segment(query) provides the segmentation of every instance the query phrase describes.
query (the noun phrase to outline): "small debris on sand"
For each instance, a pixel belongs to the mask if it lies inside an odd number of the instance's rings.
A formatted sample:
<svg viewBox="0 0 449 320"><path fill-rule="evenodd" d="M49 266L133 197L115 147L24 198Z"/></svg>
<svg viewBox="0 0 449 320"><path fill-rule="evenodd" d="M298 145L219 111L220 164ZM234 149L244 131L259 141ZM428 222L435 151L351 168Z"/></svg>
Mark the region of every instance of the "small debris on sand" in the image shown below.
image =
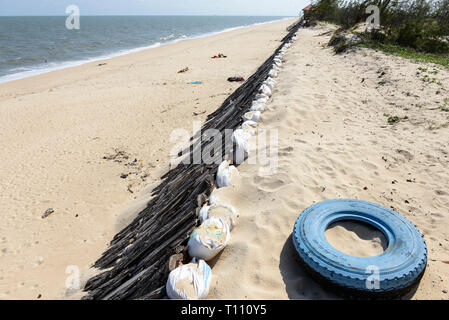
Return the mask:
<svg viewBox="0 0 449 320"><path fill-rule="evenodd" d="M225 54L219 53L218 55L211 57L212 59L223 58L227 58L227 56L223 55Z"/></svg>
<svg viewBox="0 0 449 320"><path fill-rule="evenodd" d="M115 161L113 162L121 163L129 159L129 155L124 151L123 151L116 149L115 148L115 153L107 156L104 156L103 159L106 160Z"/></svg>
<svg viewBox="0 0 449 320"><path fill-rule="evenodd" d="M48 217L49 216L53 213L54 213L54 209L50 208L48 208L44 213L42 216L43 219Z"/></svg>
<svg viewBox="0 0 449 320"><path fill-rule="evenodd" d="M184 73L190 70L189 69L188 67L187 67L179 71L177 72L179 73Z"/></svg>
<svg viewBox="0 0 449 320"><path fill-rule="evenodd" d="M232 82L242 82L246 80L242 77L229 77L227 80L227 81Z"/></svg>

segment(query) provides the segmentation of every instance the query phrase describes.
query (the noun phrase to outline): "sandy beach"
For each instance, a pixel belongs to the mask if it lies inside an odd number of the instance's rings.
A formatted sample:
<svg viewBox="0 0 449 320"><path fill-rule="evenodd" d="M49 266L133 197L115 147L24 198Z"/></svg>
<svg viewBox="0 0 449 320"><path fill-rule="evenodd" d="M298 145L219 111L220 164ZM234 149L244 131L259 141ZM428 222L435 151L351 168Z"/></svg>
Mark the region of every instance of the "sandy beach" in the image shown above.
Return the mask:
<svg viewBox="0 0 449 320"><path fill-rule="evenodd" d="M169 168L171 144L170 135L174 129L185 129L192 134L194 121L203 122L240 84L225 81L228 77L242 76L246 79L272 54L294 19L287 20L241 29L204 38L181 42L0 85L0 145L2 164L0 168L0 207L3 213L0 229L0 299L79 299L82 293L65 289L65 283L74 267L79 269L83 284L95 271L89 268L107 247L108 243L146 205L151 190ZM240 176L232 186L220 190L220 199L227 200L240 212L240 218L229 245L210 263L214 277L209 299L339 299L324 287L319 285L299 266L291 235L295 221L304 209L323 200L353 198L377 203L394 209L412 221L424 235L429 251L428 268L418 289L405 298L412 299L449 299L449 241L449 196L448 187L449 114L440 107L449 96L449 71L441 67L422 64L366 49L337 55L328 46L330 25L298 30L297 39L285 56L276 85L258 128L278 131L278 165L276 174L267 174L266 165L245 163L239 166ZM356 225L340 223L325 233L330 243L346 253L360 256L381 254L386 245L381 233ZM421 80L429 72L440 81L431 83ZM227 59L210 59L219 52L227 55ZM55 210L49 217L41 218L48 207ZM390 116L398 116L399 123L388 124ZM190 85L190 81L202 81L200 85ZM187 66L188 72L176 73Z"/></svg>
<svg viewBox="0 0 449 320"><path fill-rule="evenodd" d="M449 114L439 107L448 96L449 72L442 67L421 64L366 49L336 56L328 46L330 26L298 30L298 39L285 56L285 62L280 71L277 86L259 125L259 129L278 130L279 166L276 175L266 175L263 166L245 163L239 167L240 177L234 185L219 192L220 198L233 204L241 214L239 225L233 232L231 243L213 263L215 280L210 299L334 299L338 298L312 280L299 265L291 237L295 221L303 210L317 202L331 199L346 198L365 200L393 208L413 222L424 235L428 248L428 267L418 290L404 297L410 299L449 299L449 258L449 208L448 180ZM378 232L354 225L342 223L325 232L328 240L335 247L357 256L373 256L383 252L384 242ZM425 67L440 80L440 84L421 81ZM395 115L401 118L400 123L388 124L386 115Z"/></svg>
<svg viewBox="0 0 449 320"><path fill-rule="evenodd" d="M194 121L204 121L240 84L225 81L228 77L237 76L248 77L273 53L293 19L250 27L199 39L185 41L106 60L6 83L0 84L0 145L2 164L0 168L0 207L3 213L0 228L0 299L77 299L80 294L65 290L65 281L72 274L73 266L78 267L82 279L86 280L92 273L88 268L103 252L114 235L124 227L139 208L143 208L148 200L148 192L168 168L170 151L174 144L170 143L170 133L175 129L185 129L192 133ZM43 220L42 216L49 207L55 212ZM210 59L219 53L227 55L227 59ZM202 81L202 85L188 85L193 81ZM188 72L181 74L176 73L187 66Z"/></svg>

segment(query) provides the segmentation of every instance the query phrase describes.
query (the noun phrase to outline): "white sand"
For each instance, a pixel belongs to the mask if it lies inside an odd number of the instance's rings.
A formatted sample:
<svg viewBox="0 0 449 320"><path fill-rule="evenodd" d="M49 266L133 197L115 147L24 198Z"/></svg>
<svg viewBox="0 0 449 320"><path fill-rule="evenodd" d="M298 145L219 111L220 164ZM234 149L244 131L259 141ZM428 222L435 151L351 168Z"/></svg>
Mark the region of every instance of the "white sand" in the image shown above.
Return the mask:
<svg viewBox="0 0 449 320"><path fill-rule="evenodd" d="M191 131L193 120L204 120L239 84L225 82L228 76L243 75L246 79L273 52L292 20L249 28L207 38L184 42L108 60L106 66L98 67L99 62L0 85L0 145L2 164L0 168L2 221L0 225L0 299L24 298L34 299L41 293L43 299L80 297L64 288L67 265L79 265L83 281L92 273L87 269L101 254L115 233L129 222L134 213L145 206L148 192L166 169L172 144L168 143L171 130L181 128ZM440 68L436 76L443 85L424 83L417 74L419 64L367 50L337 56L324 46L330 36L319 36L326 28L299 30L298 40L288 53L267 111L262 116L260 128L279 130L279 167L276 175L265 176L263 166L244 164L239 167L241 177L236 186L224 189L219 193L240 211L239 224L233 232L230 245L211 263L215 281L209 298L244 299L324 299L336 297L319 286L299 267L290 237L294 223L301 211L319 201L337 198L361 199L393 207L412 221L424 233L429 251L429 266L414 299L449 299L441 290L449 290L449 265L442 262L449 260L449 203L448 180L449 115L438 108L444 97L448 97L449 72ZM382 247L381 238L368 230L358 230L353 226L338 226L327 232L333 244L354 254L376 254ZM384 113L408 118L393 126L388 125ZM115 153L115 149L126 152L127 160L120 154L113 160L102 159ZM226 60L213 60L208 58L221 52L229 56ZM41 219L43 213L49 206L56 210L49 218ZM204 80L201 86L188 86L187 81ZM135 158L143 160L135 166L125 166ZM175 72L187 66L190 72L180 75ZM123 180L119 175L130 172L137 172ZM350 247L348 241L357 241L362 245ZM138 202L132 200L146 187Z"/></svg>
<svg viewBox="0 0 449 320"><path fill-rule="evenodd" d="M342 252L349 255L359 257L373 257L382 254L388 246L388 242L387 240L381 231L374 228L367 224L353 221L340 221L329 226L325 233L326 239L333 247Z"/></svg>
<svg viewBox="0 0 449 320"><path fill-rule="evenodd" d="M367 50L341 55L334 55L331 49L325 46L331 36L320 36L327 28L315 28L298 31L298 40L287 53L285 65L281 69L277 86L260 123L262 129L277 129L279 134L279 167L276 175L263 175L264 166L244 164L238 168L242 179L236 186L220 193L240 211L239 226L233 231L231 242L214 264L215 286L210 295L210 299L321 299L336 298L314 282L297 263L291 235L295 221L303 210L319 201L338 198L351 198L369 201L393 208L411 220L425 236L429 252L428 268L417 291L408 298L417 299L448 299L449 295L442 290L449 290L449 265L442 262L449 260L449 194L448 188L449 114L437 108L448 95L449 83L449 71L436 66L441 84L423 82L417 72L420 65L432 71L433 67ZM365 242L365 247L356 246L351 253L372 255L382 251L379 236L367 231L358 234L339 225L340 230L329 230L328 235L335 244L351 251L351 241ZM394 125L388 125L384 113L409 118Z"/></svg>
<svg viewBox="0 0 449 320"><path fill-rule="evenodd" d="M240 84L226 82L227 77L235 76L250 77L278 46L292 20L288 20L242 29L205 38L182 42L77 67L53 72L0 85L0 206L2 213L0 228L0 299L34 299L41 295L41 299L78 298L65 290L66 268L71 265L79 266L83 281L91 274L88 268L99 257L115 234L129 222L136 209L144 207L148 197L146 192L139 202L132 201L142 189L158 182L162 173L168 169L170 149L175 145L169 142L171 130L182 128L192 132L192 122L205 120ZM56 211L46 219L40 218L46 209L51 207ZM228 59L209 59L219 53L227 55ZM203 81L202 85L188 85L187 81ZM181 75L176 72L188 66L190 71ZM135 158L143 161L127 167ZM133 173L125 179L119 178L123 174Z"/></svg>

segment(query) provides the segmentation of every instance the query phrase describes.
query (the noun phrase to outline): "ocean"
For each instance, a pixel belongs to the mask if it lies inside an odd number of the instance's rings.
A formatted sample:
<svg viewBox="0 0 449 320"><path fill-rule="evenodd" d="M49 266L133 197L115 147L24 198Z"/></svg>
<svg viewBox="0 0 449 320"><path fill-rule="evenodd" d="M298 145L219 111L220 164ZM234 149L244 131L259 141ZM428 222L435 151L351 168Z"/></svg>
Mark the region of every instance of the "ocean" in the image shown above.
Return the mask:
<svg viewBox="0 0 449 320"><path fill-rule="evenodd" d="M236 28L279 20L286 17L235 16L80 16L80 30L67 30L66 25L66 16L37 17L12 17L0 16L0 82L5 82L55 70L78 65L89 62L112 57L173 42L200 37L231 30Z"/></svg>

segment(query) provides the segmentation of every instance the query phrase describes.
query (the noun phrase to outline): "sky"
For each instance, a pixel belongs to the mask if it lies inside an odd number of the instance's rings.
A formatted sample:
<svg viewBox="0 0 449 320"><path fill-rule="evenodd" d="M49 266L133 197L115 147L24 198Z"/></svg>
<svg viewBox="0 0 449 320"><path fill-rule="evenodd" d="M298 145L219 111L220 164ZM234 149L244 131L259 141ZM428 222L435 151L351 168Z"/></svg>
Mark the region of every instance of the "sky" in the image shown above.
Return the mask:
<svg viewBox="0 0 449 320"><path fill-rule="evenodd" d="M77 5L80 9L80 15L236 15L277 16L297 16L302 9L310 3L310 0L67 0L0 0L0 16L35 15L65 15L65 8L70 5Z"/></svg>

